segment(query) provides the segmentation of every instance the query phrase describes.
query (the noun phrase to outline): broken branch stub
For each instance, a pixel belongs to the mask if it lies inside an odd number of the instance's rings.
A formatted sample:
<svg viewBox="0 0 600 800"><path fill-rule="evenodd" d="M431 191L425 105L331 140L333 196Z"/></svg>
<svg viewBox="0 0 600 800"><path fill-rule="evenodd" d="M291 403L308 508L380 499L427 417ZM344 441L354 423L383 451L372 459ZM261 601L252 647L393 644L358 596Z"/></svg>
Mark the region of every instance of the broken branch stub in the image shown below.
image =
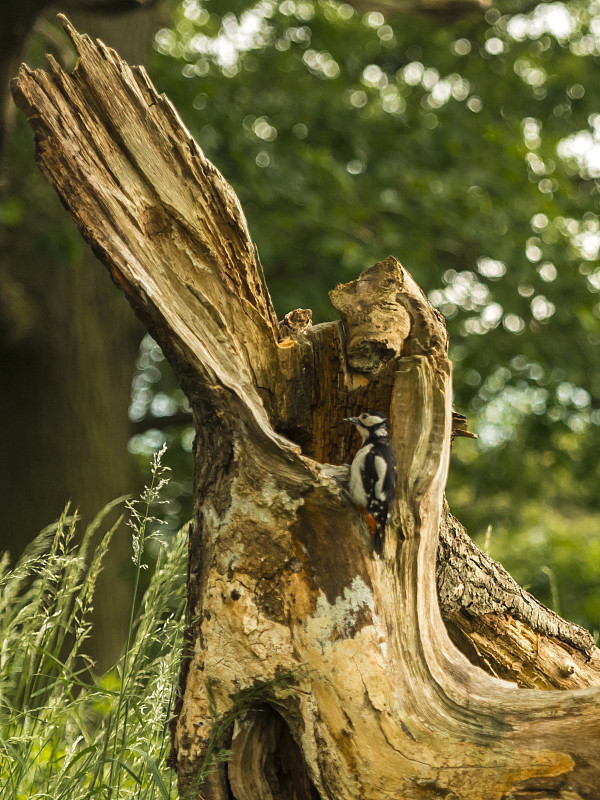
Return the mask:
<svg viewBox="0 0 600 800"><path fill-rule="evenodd" d="M404 272L396 260L390 257L364 273L356 280L344 285L339 285L329 293L332 304L340 314L346 333L345 349L348 366L351 370L366 373L377 373L392 358L400 355L411 329L411 318L400 299L403 295L404 283ZM396 325L390 327L392 318Z"/></svg>
<svg viewBox="0 0 600 800"><path fill-rule="evenodd" d="M463 800L508 800L509 796L534 797L542 784L572 800L593 797L600 779L596 756L600 737L599 688L567 692L530 691L493 677L470 663L451 641L442 620L436 591L435 561L452 429L450 368L444 322L397 260L391 257L371 268L357 281L332 293L345 321L311 327L306 314L289 326L283 341L239 203L230 187L200 151L166 98L157 94L144 71L130 68L113 51L80 35L63 19L80 57L71 76L52 61L49 73L22 68L12 90L36 132L37 159L83 233L164 350L190 400L194 416L194 518L190 536L189 597L190 647L183 662L180 705L173 726L174 759L182 792L194 787L213 800L289 799L292 785L296 800L459 797ZM398 492L383 559L374 558L370 532L345 492L353 439L341 420L367 408L390 413L399 472ZM223 724L217 745L233 749L230 766L214 763L202 788L195 781L214 743L213 709Z"/></svg>

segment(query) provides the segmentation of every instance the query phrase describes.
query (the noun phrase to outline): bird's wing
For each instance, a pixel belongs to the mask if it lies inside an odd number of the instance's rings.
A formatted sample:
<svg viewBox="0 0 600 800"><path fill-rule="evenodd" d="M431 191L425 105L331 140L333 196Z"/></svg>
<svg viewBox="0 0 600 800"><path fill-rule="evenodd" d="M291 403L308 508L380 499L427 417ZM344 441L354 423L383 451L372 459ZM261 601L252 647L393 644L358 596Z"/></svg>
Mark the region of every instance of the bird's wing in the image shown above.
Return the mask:
<svg viewBox="0 0 600 800"><path fill-rule="evenodd" d="M375 496L381 500L385 498L384 485L388 471L388 465L385 459L379 455L375 455L374 462L375 468L377 475L377 480L375 484Z"/></svg>

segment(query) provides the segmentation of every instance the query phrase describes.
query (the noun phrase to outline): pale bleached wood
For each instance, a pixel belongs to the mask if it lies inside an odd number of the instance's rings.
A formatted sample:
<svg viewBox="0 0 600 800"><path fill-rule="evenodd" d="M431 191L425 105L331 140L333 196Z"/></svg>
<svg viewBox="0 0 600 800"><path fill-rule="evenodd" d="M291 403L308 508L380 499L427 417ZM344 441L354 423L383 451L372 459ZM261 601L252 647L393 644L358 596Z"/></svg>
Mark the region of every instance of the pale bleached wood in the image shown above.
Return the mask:
<svg viewBox="0 0 600 800"><path fill-rule="evenodd" d="M76 70L69 76L52 61L49 72L22 69L13 91L36 131L37 158L86 237L163 348L191 401L195 426L194 520L190 541L189 599L190 649L184 660L181 701L174 727L174 762L182 790L192 786L210 737L209 686L219 715L228 714L242 691L257 684L273 686L265 703L276 708L292 747L275 746L272 732L255 713L237 722L248 727L232 741L231 781L224 766L217 766L202 792L213 800L227 800L247 769L255 773L258 794L285 784L283 773L256 774L261 762L281 765L282 752L298 774L298 798L428 800L439 797L481 800L541 797L539 786L563 799L592 798L600 779L596 756L600 738L599 689L532 691L490 676L467 660L450 639L443 624L436 589L436 553L452 431L451 378L443 321L396 259L388 258L360 277L372 309L357 322L364 327L370 316L394 350L383 365L349 363L344 342L362 352L349 307L343 323L311 328L280 338L277 323L238 201L229 186L199 150L166 99L156 93L143 71L130 68L112 51L79 35L64 21L80 55ZM346 496L347 466L352 439L341 418L362 405L390 410L399 475L397 500L382 559L374 558L369 530ZM360 291L359 283L335 289L338 299ZM526 675L527 641L520 674ZM391 284L396 303L388 304Z"/></svg>

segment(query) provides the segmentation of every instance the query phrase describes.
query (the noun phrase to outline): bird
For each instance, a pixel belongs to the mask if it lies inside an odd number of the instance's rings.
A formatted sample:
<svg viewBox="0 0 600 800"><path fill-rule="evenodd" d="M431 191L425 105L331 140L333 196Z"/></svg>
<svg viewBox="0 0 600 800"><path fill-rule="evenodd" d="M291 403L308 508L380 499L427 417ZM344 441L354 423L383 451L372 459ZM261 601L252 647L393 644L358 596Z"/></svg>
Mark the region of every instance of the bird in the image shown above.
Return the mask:
<svg viewBox="0 0 600 800"><path fill-rule="evenodd" d="M355 425L362 439L362 444L351 464L350 473L349 492L351 500L365 516L374 539L374 551L379 555L383 554L386 524L390 514L390 508L395 494L396 480L396 464L389 431L389 421L384 415L376 411L366 411L355 417L345 418L344 421Z"/></svg>

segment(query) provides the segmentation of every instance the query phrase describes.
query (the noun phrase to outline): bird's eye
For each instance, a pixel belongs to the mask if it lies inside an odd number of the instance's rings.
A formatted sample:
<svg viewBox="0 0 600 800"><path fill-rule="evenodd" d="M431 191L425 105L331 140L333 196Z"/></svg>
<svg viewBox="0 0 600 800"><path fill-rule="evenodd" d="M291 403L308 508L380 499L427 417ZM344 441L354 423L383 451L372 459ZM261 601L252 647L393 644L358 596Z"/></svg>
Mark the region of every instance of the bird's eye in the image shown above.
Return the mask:
<svg viewBox="0 0 600 800"><path fill-rule="evenodd" d="M360 415L360 419L363 421L365 421L367 417L367 415L368 414L364 413Z"/></svg>

